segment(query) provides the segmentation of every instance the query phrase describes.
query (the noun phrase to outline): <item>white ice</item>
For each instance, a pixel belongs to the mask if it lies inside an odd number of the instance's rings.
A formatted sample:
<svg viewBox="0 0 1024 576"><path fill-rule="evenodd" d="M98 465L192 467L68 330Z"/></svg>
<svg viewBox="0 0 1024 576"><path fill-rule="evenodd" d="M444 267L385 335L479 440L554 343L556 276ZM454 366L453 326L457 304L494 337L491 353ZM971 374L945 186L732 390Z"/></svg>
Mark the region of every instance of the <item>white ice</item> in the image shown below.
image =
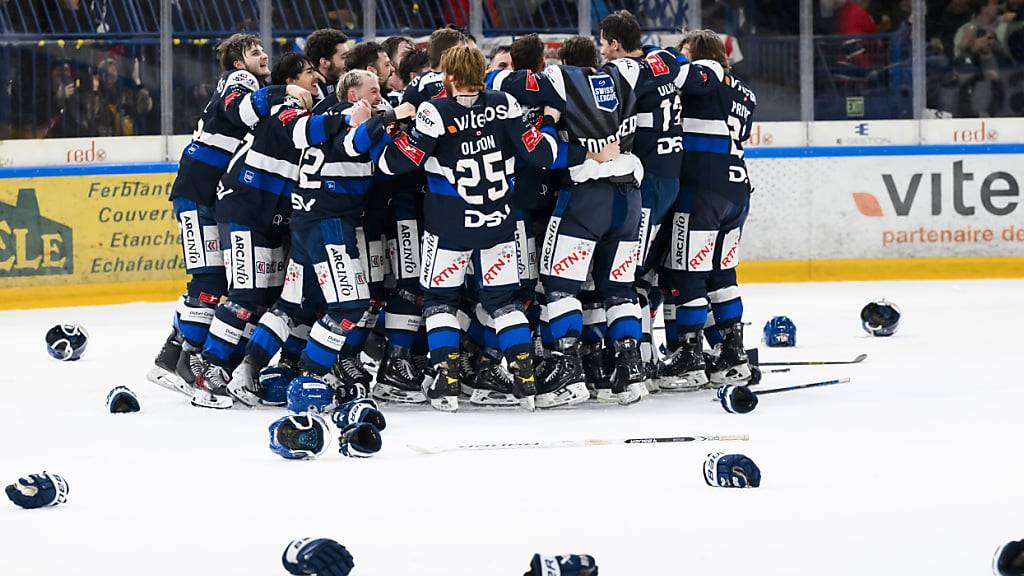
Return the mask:
<svg viewBox="0 0 1024 576"><path fill-rule="evenodd" d="M925 282L752 285L744 288L749 345L755 345L767 317L786 313L798 324L798 348L761 350L761 360L846 359L869 353L861 365L802 368L765 376L762 388L850 376L849 384L764 396L755 413L731 416L710 400L713 393L661 394L632 407L586 407L530 414L515 410L474 410L453 414L385 408L384 450L372 460L345 459L335 451L314 462L287 462L267 450L267 425L283 411L268 409L211 411L190 407L186 398L148 383L144 376L168 329L172 303L0 312L0 480L5 484L43 469L63 475L72 487L66 505L25 511L0 498L0 572L3 576L84 574L125 575L285 575L279 558L289 540L305 535L331 537L345 544L355 557L354 575L512 576L524 573L533 552L593 554L604 575L981 575L989 573L992 552L1001 542L1024 537L1020 492L1024 466L1021 456L1023 281L939 281ZM750 433L751 441L416 455L404 444ZM704 485L701 462L709 451L745 452L761 466L764 484L756 490L715 489ZM58 322L81 322L92 335L84 360L60 363L46 355L42 334ZM901 305L904 321L894 338L871 339L859 327L858 311L869 300L883 296ZM105 393L116 385L128 385L140 396L142 413L116 416L104 411Z"/></svg>

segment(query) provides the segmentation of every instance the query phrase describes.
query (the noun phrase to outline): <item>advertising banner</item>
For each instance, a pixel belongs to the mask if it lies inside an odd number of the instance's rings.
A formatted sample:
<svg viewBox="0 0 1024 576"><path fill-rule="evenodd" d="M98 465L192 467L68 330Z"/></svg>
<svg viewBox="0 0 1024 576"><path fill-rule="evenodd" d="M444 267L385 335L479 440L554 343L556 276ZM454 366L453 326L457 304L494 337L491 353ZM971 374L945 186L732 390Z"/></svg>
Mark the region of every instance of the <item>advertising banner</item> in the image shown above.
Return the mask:
<svg viewBox="0 0 1024 576"><path fill-rule="evenodd" d="M50 296L43 288L154 282L177 283L185 279L178 229L168 198L174 173L107 176L72 176L0 179L0 292L12 289L35 289L34 294L41 298Z"/></svg>

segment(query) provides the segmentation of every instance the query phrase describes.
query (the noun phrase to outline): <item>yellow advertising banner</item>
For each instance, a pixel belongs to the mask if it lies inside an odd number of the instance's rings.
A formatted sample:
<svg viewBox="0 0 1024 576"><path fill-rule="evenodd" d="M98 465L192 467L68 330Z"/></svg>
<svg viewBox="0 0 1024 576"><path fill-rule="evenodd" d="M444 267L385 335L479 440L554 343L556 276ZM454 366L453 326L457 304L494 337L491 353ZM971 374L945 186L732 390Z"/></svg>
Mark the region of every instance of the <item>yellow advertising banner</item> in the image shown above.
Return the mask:
<svg viewBox="0 0 1024 576"><path fill-rule="evenodd" d="M182 290L185 277L180 244L180 233L168 198L175 174L162 172L137 174L57 176L0 179L0 308L11 308L171 299Z"/></svg>

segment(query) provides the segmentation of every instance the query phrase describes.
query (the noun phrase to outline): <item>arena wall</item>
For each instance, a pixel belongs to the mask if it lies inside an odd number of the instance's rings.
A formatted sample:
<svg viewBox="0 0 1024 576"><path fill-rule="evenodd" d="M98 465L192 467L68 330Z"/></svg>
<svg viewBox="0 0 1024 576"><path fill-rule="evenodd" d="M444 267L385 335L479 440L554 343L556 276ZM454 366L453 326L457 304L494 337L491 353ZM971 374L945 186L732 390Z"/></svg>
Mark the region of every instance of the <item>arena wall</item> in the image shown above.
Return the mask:
<svg viewBox="0 0 1024 576"><path fill-rule="evenodd" d="M1020 208L1024 171L1024 119L784 123L756 123L745 155L755 191L742 245L741 281L789 281L1024 277L1024 208ZM184 278L177 228L167 198L181 151L189 141L189 136L15 141L0 141L0 309L174 299L180 292Z"/></svg>

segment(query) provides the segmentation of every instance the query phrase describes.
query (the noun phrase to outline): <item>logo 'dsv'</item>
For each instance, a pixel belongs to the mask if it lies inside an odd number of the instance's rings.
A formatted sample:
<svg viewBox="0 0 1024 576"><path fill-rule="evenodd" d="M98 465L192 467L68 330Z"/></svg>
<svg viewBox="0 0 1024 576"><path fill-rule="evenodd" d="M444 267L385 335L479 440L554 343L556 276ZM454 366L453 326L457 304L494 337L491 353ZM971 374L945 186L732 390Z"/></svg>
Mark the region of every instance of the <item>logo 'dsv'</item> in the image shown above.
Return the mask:
<svg viewBox="0 0 1024 576"><path fill-rule="evenodd" d="M20 189L14 206L0 202L0 277L69 274L73 273L73 241L71 228L55 221L41 216L35 189Z"/></svg>

